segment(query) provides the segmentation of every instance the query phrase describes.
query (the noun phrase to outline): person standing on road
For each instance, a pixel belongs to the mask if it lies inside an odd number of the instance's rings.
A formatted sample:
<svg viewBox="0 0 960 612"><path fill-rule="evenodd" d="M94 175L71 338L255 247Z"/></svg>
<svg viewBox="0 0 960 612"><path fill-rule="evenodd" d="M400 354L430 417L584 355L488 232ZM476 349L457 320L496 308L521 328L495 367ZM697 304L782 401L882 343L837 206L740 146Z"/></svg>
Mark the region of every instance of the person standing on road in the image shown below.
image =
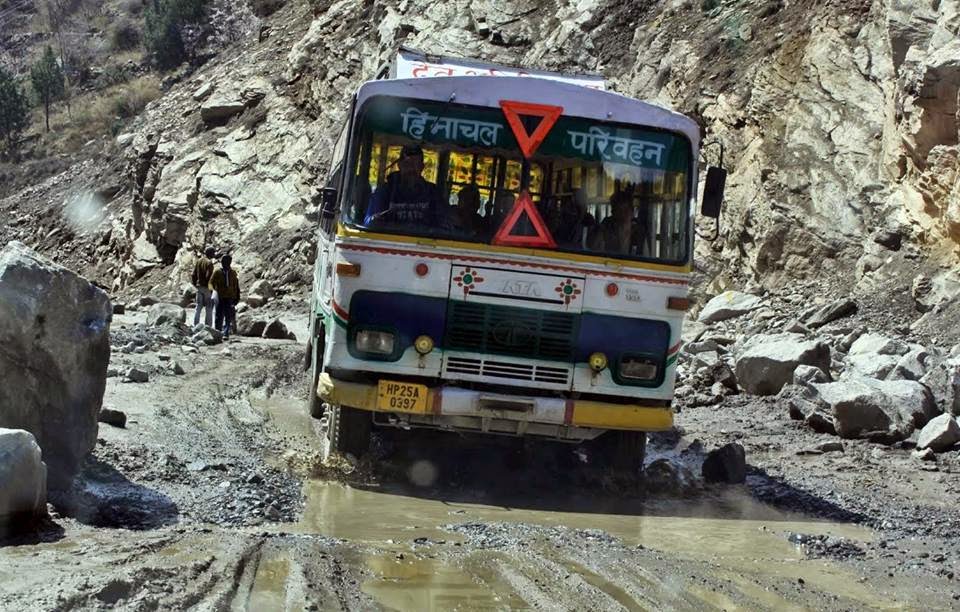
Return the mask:
<svg viewBox="0 0 960 612"><path fill-rule="evenodd" d="M192 283L196 289L196 307L194 319L194 326L199 326L201 311L204 311L204 324L209 327L213 322L213 312L214 304L209 284L214 271L214 262L215 250L211 247L207 247L195 265L192 274Z"/></svg>
<svg viewBox="0 0 960 612"><path fill-rule="evenodd" d="M221 267L213 272L210 283L215 295L214 301L216 305L216 327L223 335L224 339L228 338L235 325L236 306L240 298L240 292L238 276L232 266L232 257L228 254L221 257Z"/></svg>

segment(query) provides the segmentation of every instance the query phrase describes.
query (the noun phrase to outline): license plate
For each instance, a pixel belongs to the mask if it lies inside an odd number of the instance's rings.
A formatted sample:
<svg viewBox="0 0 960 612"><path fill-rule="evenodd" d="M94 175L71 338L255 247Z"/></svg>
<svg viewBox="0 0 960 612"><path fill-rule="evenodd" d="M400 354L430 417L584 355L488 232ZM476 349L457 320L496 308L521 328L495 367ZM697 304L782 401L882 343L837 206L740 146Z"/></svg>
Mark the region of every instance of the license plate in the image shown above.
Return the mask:
<svg viewBox="0 0 960 612"><path fill-rule="evenodd" d="M386 411L413 413L427 413L427 403L428 391L426 385L380 380L378 384L378 409Z"/></svg>

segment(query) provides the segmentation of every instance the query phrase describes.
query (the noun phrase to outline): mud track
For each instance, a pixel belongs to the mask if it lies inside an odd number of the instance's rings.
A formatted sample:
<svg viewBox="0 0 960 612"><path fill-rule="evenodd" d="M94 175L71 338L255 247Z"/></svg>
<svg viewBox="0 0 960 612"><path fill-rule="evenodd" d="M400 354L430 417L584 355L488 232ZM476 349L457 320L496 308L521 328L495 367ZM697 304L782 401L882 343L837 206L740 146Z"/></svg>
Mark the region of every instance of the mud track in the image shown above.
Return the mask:
<svg viewBox="0 0 960 612"><path fill-rule="evenodd" d="M843 456L796 455L796 451L811 442L774 405L731 400L728 406L684 412L679 431L651 442L651 456L665 456L696 471L704 450L728 439L741 439L752 465L746 487L696 488L677 498L643 491L608 477L590 454L571 447L435 433L385 432L374 439L373 459L332 468L319 466L318 423L304 414L300 344L284 341L243 340L186 353L179 345L153 345L149 351L114 354L112 368L136 365L152 372L146 385L121 382L119 376L108 380L107 403L128 413L125 430L104 425L73 498L58 501L58 513L44 530L0 546L0 609L951 609L959 590L950 468L915 476L915 467L897 459L895 449L849 445ZM188 373L174 376L167 363L178 361ZM121 317L117 324L136 329L137 318ZM876 452L895 455L879 462Z"/></svg>

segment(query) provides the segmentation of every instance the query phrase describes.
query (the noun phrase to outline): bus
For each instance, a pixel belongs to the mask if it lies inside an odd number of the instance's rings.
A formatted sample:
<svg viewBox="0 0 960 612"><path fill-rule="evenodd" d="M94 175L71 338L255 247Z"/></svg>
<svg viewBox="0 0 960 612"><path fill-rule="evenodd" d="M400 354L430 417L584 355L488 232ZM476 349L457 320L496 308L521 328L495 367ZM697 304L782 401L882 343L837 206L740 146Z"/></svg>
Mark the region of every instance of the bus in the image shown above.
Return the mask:
<svg viewBox="0 0 960 612"><path fill-rule="evenodd" d="M323 452L363 456L375 428L423 428L504 436L529 436L569 443L595 443L609 449L617 470L642 470L647 434L673 427L672 400L683 317L688 309L701 141L698 124L679 113L608 91L601 77L540 72L401 51L388 72L358 88L334 150L329 178L322 192L307 355L310 415L323 419ZM712 166L706 176L701 215L718 218L726 171Z"/></svg>

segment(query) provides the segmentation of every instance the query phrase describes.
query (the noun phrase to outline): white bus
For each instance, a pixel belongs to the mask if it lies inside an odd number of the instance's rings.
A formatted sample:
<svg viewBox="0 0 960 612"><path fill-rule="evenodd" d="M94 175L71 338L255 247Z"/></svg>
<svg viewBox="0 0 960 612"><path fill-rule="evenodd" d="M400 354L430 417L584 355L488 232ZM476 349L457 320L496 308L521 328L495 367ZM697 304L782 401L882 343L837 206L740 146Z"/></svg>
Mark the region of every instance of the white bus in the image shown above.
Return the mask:
<svg viewBox="0 0 960 612"><path fill-rule="evenodd" d="M605 91L602 79L527 71L402 52L387 77L360 86L334 152L331 175L324 194L313 288L309 350L311 415L325 419L328 451L363 455L374 427L429 428L512 436L535 436L562 441L609 440L619 469L642 469L646 433L672 428L675 371L691 273L700 132L691 119L663 108ZM724 171L710 168L702 213L716 218L722 198Z"/></svg>

